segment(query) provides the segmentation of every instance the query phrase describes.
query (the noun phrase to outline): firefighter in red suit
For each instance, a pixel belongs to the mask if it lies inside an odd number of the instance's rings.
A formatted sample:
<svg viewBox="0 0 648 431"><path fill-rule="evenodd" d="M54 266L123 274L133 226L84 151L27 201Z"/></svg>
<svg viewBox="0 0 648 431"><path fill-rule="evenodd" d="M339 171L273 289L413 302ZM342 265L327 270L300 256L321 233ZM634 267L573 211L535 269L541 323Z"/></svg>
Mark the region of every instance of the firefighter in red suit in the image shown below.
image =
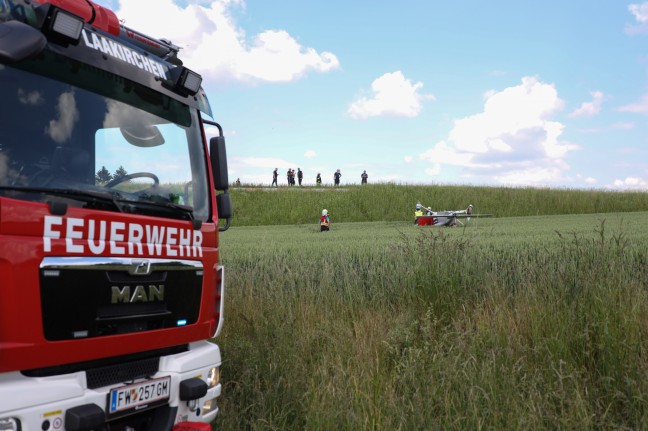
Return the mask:
<svg viewBox="0 0 648 431"><path fill-rule="evenodd" d="M322 209L322 214L320 218L320 230L321 232L325 231L329 231L330 227L330 220L327 209Z"/></svg>

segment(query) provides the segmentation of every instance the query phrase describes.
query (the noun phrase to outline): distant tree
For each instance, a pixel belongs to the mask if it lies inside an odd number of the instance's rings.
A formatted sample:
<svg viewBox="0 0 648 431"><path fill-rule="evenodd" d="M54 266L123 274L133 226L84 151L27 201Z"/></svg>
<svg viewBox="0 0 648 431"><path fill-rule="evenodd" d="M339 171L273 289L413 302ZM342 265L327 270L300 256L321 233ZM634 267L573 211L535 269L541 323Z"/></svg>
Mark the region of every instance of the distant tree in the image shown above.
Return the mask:
<svg viewBox="0 0 648 431"><path fill-rule="evenodd" d="M124 166L120 166L115 172L112 177L115 179L121 178L129 174L127 172L123 167Z"/></svg>
<svg viewBox="0 0 648 431"><path fill-rule="evenodd" d="M105 166L101 166L103 167L96 173L96 181L97 183L104 184L108 182L113 179L113 175L109 172Z"/></svg>

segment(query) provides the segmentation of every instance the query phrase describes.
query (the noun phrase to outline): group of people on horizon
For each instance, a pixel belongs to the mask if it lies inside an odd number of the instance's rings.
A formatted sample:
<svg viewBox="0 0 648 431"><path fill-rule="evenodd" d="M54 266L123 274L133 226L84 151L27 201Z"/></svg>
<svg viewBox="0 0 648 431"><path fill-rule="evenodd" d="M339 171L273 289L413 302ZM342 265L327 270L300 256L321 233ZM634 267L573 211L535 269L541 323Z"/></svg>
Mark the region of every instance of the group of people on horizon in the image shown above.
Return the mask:
<svg viewBox="0 0 648 431"><path fill-rule="evenodd" d="M288 186L295 186L295 178L296 176L300 187L302 185L303 177L303 173L299 167L296 174L293 168L289 168L287 172L287 180ZM278 167L273 172L273 177L271 186L278 186Z"/></svg>
<svg viewBox="0 0 648 431"><path fill-rule="evenodd" d="M296 175L299 186L302 186L303 176L303 172L299 167L296 174L294 169L289 168L287 172L287 182L288 186L295 186L295 177ZM334 186L339 186L341 180L342 174L338 168L333 175ZM278 186L278 179L279 175L278 168L275 168L272 175L272 181L271 186ZM363 170L361 177L361 184L367 184L368 178L367 170ZM318 172L316 176L316 185L321 186L322 182L322 178L320 173Z"/></svg>

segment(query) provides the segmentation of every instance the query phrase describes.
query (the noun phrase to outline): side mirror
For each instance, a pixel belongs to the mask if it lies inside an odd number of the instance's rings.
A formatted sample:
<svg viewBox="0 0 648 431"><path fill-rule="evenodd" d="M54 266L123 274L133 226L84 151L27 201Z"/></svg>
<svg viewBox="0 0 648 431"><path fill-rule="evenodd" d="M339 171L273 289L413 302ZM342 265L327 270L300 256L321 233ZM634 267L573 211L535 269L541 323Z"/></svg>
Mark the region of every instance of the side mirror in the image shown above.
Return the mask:
<svg viewBox="0 0 648 431"><path fill-rule="evenodd" d="M224 227L219 225L219 231L224 231L229 228L230 220L232 216L232 208L230 196L227 191L224 193L216 195L217 208L219 216L219 220L226 219L226 223Z"/></svg>
<svg viewBox="0 0 648 431"><path fill-rule="evenodd" d="M227 158L226 153L225 138L221 135L210 139L210 156L214 181L216 190L228 190L229 186L228 175Z"/></svg>
<svg viewBox="0 0 648 431"><path fill-rule="evenodd" d="M221 126L215 122L203 119L203 122L217 127L219 131L219 135L210 139L210 145L209 150L212 169L212 174L214 181L214 188L225 192L221 194L216 194L216 201L219 220L225 219L227 224L218 227L220 232L227 230L230 225L230 220L232 216L232 206L230 196L228 192L229 185L227 161L225 140Z"/></svg>

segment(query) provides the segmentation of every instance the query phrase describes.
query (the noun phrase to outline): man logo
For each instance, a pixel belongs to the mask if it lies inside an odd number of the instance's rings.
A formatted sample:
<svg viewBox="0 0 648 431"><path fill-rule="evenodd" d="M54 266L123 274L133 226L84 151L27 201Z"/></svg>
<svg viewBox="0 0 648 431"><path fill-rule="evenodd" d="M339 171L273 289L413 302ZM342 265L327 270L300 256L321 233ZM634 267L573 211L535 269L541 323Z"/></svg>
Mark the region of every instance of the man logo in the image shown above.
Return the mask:
<svg viewBox="0 0 648 431"><path fill-rule="evenodd" d="M150 261L148 260L132 260L132 262L128 272L132 275L146 275L150 274L151 270Z"/></svg>
<svg viewBox="0 0 648 431"><path fill-rule="evenodd" d="M142 285L136 285L133 289L128 284L122 287L116 286L112 286L111 304L126 303L145 303L159 301L164 301L164 284L159 285L150 285L146 286Z"/></svg>

